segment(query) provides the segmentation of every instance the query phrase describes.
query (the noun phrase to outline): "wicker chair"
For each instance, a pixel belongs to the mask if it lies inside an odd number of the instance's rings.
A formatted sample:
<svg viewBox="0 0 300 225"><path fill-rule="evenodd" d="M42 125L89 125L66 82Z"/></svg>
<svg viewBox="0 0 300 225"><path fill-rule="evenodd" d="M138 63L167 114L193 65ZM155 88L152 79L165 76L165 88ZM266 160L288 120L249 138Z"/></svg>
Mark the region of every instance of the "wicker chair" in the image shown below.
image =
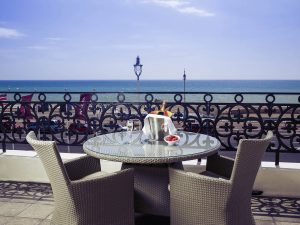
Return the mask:
<svg viewBox="0 0 300 225"><path fill-rule="evenodd" d="M89 156L85 156L71 161L64 164L58 152L56 145L54 141L41 141L37 140L34 132L30 132L26 138L27 142L36 150L43 164L50 181L54 195L55 207L52 219L52 224L61 225L134 225L133 186L133 170L124 170L111 174L100 172L100 160Z"/></svg>
<svg viewBox="0 0 300 225"><path fill-rule="evenodd" d="M198 174L174 169L169 169L170 181L170 202L171 225L256 225L251 210L251 195L252 189L263 155L273 136L272 132L268 132L267 136L263 139L246 139L240 140L235 161L231 161L220 156L215 156L209 159L211 162L207 165L210 170L205 172L206 176L202 174Z"/></svg>

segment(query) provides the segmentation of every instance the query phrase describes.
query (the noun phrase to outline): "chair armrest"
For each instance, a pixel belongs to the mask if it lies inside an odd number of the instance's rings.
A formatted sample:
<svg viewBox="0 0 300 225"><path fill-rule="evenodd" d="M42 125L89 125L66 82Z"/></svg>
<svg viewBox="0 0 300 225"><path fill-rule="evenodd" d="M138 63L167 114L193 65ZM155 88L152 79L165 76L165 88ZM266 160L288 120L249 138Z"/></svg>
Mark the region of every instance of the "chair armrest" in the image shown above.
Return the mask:
<svg viewBox="0 0 300 225"><path fill-rule="evenodd" d="M101 170L100 161L99 159L89 156L86 155L86 156L81 157L76 159L65 162L64 165L65 167L70 180L77 180L82 178L83 177L93 173L97 172Z"/></svg>
<svg viewBox="0 0 300 225"><path fill-rule="evenodd" d="M110 175L101 176L92 178L85 178L80 180L72 181L70 184L70 188L76 201L75 202L78 214L79 213L88 211L91 217L95 217L95 222L98 218L99 224L107 224L113 218L114 220L118 219L119 223L114 222L114 224L134 224L134 184L133 169L121 170ZM99 220L99 215L104 215L101 217L102 223Z"/></svg>
<svg viewBox="0 0 300 225"><path fill-rule="evenodd" d="M207 161L206 170L217 174L227 178L230 179L234 163L234 159L218 155L219 154L215 154L207 157Z"/></svg>
<svg viewBox="0 0 300 225"><path fill-rule="evenodd" d="M120 190L122 186L120 186L124 181L126 183L132 179L132 187L133 185L133 173L134 169L126 169L115 172L104 174L99 174L99 176L94 176L71 181L71 185L80 187L82 186L83 187L87 185L93 186L97 186L97 189L100 187L96 185L101 185L107 183L112 183L109 185L114 185L114 183L118 185L119 185L118 189L119 188Z"/></svg>

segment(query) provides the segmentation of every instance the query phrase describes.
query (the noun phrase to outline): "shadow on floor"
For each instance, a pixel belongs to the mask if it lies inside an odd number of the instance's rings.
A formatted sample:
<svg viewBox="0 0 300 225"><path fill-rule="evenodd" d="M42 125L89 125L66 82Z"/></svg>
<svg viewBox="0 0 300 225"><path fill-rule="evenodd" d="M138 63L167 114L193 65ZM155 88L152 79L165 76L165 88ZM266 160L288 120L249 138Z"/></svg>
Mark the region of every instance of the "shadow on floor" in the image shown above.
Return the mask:
<svg viewBox="0 0 300 225"><path fill-rule="evenodd" d="M254 216L260 216L288 218L293 218L300 219L300 198L277 197L259 196L252 196L252 211ZM5 199L16 199L33 200L37 200L41 202L53 202L53 196L50 184L46 183L20 182L10 181L0 181L0 198ZM160 225L169 224L169 218L164 217L136 214L136 225L144 225L153 224Z"/></svg>

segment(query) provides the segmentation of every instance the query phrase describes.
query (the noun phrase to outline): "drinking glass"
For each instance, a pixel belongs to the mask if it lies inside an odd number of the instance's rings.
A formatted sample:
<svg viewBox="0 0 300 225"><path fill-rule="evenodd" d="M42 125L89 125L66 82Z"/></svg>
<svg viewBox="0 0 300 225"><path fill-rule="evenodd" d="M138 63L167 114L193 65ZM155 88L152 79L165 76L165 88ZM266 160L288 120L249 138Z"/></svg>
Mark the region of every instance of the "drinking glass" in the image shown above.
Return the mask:
<svg viewBox="0 0 300 225"><path fill-rule="evenodd" d="M128 138L128 142L125 144L129 143L127 144L131 143L132 136L132 132L134 129L134 121L132 120L128 120L126 124L127 130L129 133Z"/></svg>
<svg viewBox="0 0 300 225"><path fill-rule="evenodd" d="M129 130L131 134L134 128L134 124L133 120L128 120L126 125L127 129L128 132Z"/></svg>
<svg viewBox="0 0 300 225"><path fill-rule="evenodd" d="M134 129L132 129L138 131L142 130L142 124L140 120L139 119L135 119L134 122Z"/></svg>

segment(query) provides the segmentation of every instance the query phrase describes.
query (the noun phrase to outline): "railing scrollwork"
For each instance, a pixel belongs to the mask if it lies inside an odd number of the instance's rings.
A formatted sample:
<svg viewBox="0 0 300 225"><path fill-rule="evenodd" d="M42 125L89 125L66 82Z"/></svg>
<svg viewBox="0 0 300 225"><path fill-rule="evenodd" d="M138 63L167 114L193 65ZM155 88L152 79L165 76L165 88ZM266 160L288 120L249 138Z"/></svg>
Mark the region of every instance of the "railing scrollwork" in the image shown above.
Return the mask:
<svg viewBox="0 0 300 225"><path fill-rule="evenodd" d="M36 92L32 93L24 92L7 92L8 99L0 102L0 139L4 152L8 143L26 143L25 136L31 130L35 131L42 140L54 140L61 145L82 145L88 138L99 134L122 131L128 119L133 119L143 126L143 120L149 112L159 109L162 99L167 101L167 109L173 113L172 120L177 128L189 131L208 134L218 138L221 142L223 150L236 150L238 142L241 138L260 138L269 130L274 131L275 137L268 149L269 152L275 152L277 165L279 161L279 155L283 152L300 152L300 93L252 93L247 92L239 93L213 92L209 93L201 92L120 92L90 92L86 93L70 92Z"/></svg>

